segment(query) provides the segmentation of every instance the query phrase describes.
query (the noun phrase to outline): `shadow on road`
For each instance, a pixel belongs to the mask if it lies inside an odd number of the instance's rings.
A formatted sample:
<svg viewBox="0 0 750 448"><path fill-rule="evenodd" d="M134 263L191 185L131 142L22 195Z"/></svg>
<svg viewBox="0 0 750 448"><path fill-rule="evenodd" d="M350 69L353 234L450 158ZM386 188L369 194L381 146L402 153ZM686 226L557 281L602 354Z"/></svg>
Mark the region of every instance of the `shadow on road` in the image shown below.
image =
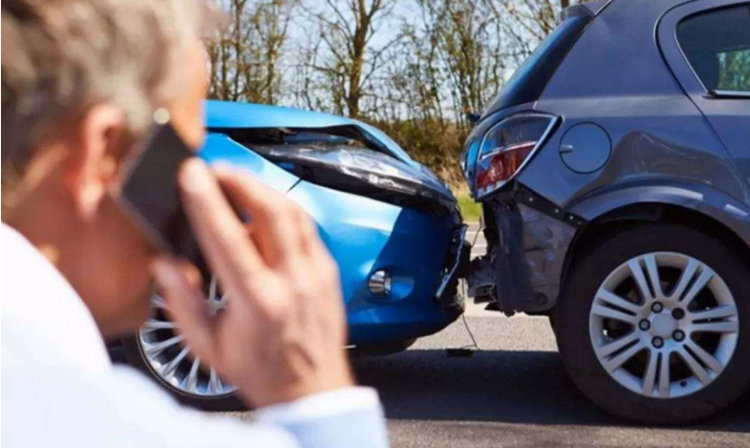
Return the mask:
<svg viewBox="0 0 750 448"><path fill-rule="evenodd" d="M354 360L355 369L360 382L377 388L383 401L388 418L418 420L487 421L497 422L566 425L629 426L625 422L607 415L587 400L566 376L558 353L539 351L481 351L468 358L447 357L443 350L410 350L399 354L376 358L361 358ZM699 425L691 425L690 429L742 432L750 431L750 397L746 395L740 402L724 413Z"/></svg>

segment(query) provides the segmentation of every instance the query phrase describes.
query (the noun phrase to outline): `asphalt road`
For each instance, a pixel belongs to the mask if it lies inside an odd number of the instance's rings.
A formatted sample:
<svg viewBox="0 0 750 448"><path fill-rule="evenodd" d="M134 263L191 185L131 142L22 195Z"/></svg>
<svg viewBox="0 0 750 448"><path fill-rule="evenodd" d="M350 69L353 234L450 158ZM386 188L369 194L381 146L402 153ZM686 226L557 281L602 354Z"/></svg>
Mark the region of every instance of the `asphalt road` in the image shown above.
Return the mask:
<svg viewBox="0 0 750 448"><path fill-rule="evenodd" d="M392 445L396 447L604 447L750 447L750 397L746 397L726 412L699 425L668 428L634 426L605 414L580 394L565 374L546 318L522 316L507 318L498 313L484 311L480 306L470 305L467 310L465 323L460 319L440 333L420 340L406 352L390 356L354 359L358 381L377 388L384 403ZM448 356L446 348L469 348L467 357ZM474 254L481 251L481 238Z"/></svg>
<svg viewBox="0 0 750 448"><path fill-rule="evenodd" d="M359 382L377 387L385 406L392 443L394 447L561 447L750 447L750 397L746 397L728 411L699 425L674 428L652 428L635 426L606 415L580 394L565 374L546 318L521 316L509 318L484 316L480 311L470 309L466 322L477 342L471 357L449 357L444 349L473 345L471 338L461 319L440 333L422 340L405 353L378 358L365 358L354 360Z"/></svg>

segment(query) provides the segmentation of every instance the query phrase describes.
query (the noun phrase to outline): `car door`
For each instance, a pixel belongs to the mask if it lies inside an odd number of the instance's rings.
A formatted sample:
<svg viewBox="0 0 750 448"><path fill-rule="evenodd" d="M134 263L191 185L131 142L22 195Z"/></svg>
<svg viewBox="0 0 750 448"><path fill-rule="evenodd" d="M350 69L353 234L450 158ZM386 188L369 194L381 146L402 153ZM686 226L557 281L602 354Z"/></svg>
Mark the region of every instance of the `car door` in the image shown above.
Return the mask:
<svg viewBox="0 0 750 448"><path fill-rule="evenodd" d="M735 161L740 172L750 188L750 2L733 0L710 0L689 3L669 11L661 20L658 31L660 44L664 55L676 78L687 94L704 115L715 131L719 139Z"/></svg>

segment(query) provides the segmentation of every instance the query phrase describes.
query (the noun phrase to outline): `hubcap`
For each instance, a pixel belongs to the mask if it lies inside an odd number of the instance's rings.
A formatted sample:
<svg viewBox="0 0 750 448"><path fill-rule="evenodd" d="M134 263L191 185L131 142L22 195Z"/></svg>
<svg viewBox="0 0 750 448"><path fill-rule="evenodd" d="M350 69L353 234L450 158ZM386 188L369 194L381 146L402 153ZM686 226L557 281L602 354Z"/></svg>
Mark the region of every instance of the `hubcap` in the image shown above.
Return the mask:
<svg viewBox="0 0 750 448"><path fill-rule="evenodd" d="M651 333L657 336L666 337L670 335L677 327L677 321L670 316L659 314L650 318L651 324Z"/></svg>
<svg viewBox="0 0 750 448"><path fill-rule="evenodd" d="M602 283L592 304L589 322L591 340L596 356L607 373L621 385L639 394L655 398L672 398L692 394L704 388L718 377L731 360L737 344L740 323L734 297L723 279L706 264L690 256L672 252L654 252L632 258L615 269Z"/></svg>
<svg viewBox="0 0 750 448"><path fill-rule="evenodd" d="M236 391L236 387L221 380L214 369L201 362L200 358L194 357L189 346L181 344L184 339L175 324L165 316L166 307L163 298L155 292L152 296L152 314L148 321L141 328L138 333L138 340L141 351L152 372L165 382L185 395L203 398L214 398L229 395ZM217 314L226 307L227 296L221 293L215 278L212 278L208 291L207 304L210 313Z"/></svg>

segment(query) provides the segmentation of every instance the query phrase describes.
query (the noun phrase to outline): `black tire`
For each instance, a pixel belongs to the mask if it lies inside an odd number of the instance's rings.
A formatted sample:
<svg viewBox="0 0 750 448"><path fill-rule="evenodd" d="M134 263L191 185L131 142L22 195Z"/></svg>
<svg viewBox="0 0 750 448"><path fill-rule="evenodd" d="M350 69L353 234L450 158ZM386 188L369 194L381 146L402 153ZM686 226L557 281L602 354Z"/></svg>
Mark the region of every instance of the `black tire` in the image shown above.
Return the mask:
<svg viewBox="0 0 750 448"><path fill-rule="evenodd" d="M202 397L187 394L175 388L167 382L163 381L159 375L153 370L142 352L141 347L137 340L137 336L133 335L122 339L122 346L127 363L149 376L181 403L188 406L207 411L238 411L247 410L248 408L235 393L214 398Z"/></svg>
<svg viewBox="0 0 750 448"><path fill-rule="evenodd" d="M659 223L635 226L603 237L592 249L575 260L554 313L554 325L559 349L567 372L583 393L607 412L636 422L656 424L683 424L713 415L738 399L750 385L750 292L750 271L747 259L743 258L735 247L710 234L677 225ZM654 251L666 251L683 253L701 261L711 267L725 282L733 294L737 307L739 326L739 333L733 357L719 376L701 390L683 397L662 399L649 397L631 391L614 380L600 363L594 351L589 333L589 314L594 297L605 278L624 262L636 256Z"/></svg>

